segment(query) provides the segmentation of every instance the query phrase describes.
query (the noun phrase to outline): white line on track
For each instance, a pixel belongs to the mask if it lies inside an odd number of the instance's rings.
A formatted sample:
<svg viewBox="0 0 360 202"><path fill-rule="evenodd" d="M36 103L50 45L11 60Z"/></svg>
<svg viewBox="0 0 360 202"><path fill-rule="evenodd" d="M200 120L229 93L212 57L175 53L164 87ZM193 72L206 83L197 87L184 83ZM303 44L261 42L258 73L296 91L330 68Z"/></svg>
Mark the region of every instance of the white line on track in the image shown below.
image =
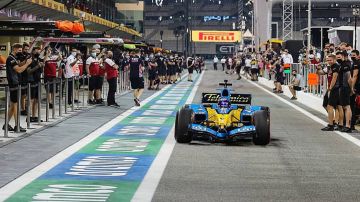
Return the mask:
<svg viewBox="0 0 360 202"><path fill-rule="evenodd" d="M103 126L97 129L79 141L62 151L31 170L25 173L11 182L4 186L0 190L0 202L5 200L42 175L78 151L82 148L90 143L100 136L105 132L140 108L138 107L132 107L117 117L107 123ZM170 84L159 91L155 93L141 102L142 106L146 104L172 86ZM181 77L182 80L188 75L186 74Z"/></svg>
<svg viewBox="0 0 360 202"><path fill-rule="evenodd" d="M256 83L248 80L245 81L247 81L269 94L286 104L292 107L298 111L302 113L308 117L321 124L325 126L325 125L329 124L328 123L316 116L307 111L300 107L292 103L277 95L273 93ZM340 136L351 142L356 145L360 147L360 140L346 133L344 133L337 131L332 131L334 132Z"/></svg>
<svg viewBox="0 0 360 202"><path fill-rule="evenodd" d="M153 197L162 176L171 155L175 146L176 142L173 135L175 128L175 124L171 130L166 139L158 154L154 160L152 164L144 178L133 197L132 202L147 202L151 201ZM191 104L195 96L200 83L205 72L203 71L194 86L185 104Z"/></svg>

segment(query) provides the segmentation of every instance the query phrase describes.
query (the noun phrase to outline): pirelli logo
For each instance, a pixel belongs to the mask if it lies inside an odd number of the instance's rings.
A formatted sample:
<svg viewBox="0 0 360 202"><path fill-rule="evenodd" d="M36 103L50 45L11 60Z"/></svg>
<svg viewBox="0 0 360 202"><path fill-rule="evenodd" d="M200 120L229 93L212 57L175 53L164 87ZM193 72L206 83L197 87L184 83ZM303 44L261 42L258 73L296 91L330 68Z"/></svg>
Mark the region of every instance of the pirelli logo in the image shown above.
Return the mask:
<svg viewBox="0 0 360 202"><path fill-rule="evenodd" d="M195 42L239 42L241 39L241 35L239 31L192 31L192 41Z"/></svg>

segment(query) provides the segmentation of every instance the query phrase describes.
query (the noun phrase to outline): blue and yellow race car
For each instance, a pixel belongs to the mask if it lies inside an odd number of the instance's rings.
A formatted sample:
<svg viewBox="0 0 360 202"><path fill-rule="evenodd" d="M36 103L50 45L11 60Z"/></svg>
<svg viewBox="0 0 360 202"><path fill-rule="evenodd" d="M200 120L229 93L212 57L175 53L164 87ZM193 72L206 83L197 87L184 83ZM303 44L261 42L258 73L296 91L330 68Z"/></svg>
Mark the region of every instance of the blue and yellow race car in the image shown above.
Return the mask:
<svg viewBox="0 0 360 202"><path fill-rule="evenodd" d="M224 86L219 93L202 93L202 104L191 104L183 106L177 113L175 127L175 138L178 143L189 143L193 140L206 140L212 142L236 142L243 139L252 138L255 145L267 145L270 141L270 111L268 107L260 106L251 106L251 94L231 94L232 90L227 87L233 85L226 80L218 85Z"/></svg>

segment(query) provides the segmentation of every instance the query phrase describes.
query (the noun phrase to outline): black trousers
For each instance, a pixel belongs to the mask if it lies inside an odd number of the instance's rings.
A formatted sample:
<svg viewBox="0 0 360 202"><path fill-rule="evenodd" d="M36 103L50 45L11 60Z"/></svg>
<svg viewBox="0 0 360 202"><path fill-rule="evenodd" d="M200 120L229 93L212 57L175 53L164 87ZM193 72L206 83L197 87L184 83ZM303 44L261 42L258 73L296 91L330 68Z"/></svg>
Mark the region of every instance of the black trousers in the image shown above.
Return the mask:
<svg viewBox="0 0 360 202"><path fill-rule="evenodd" d="M68 104L72 104L73 89L73 85L72 78L69 78L68 81Z"/></svg>
<svg viewBox="0 0 360 202"><path fill-rule="evenodd" d="M217 70L217 63L214 63L214 70Z"/></svg>
<svg viewBox="0 0 360 202"><path fill-rule="evenodd" d="M358 112L359 114L359 110L355 107L355 101L356 95L352 95L350 98L350 104L352 113L351 124L351 128L354 128L356 123Z"/></svg>
<svg viewBox="0 0 360 202"><path fill-rule="evenodd" d="M225 65L226 64L222 63L222 68L223 72L225 69Z"/></svg>
<svg viewBox="0 0 360 202"><path fill-rule="evenodd" d="M115 95L117 88L117 78L115 77L107 80L108 82L109 87L108 91L107 102L108 105L112 105L116 103L115 100Z"/></svg>

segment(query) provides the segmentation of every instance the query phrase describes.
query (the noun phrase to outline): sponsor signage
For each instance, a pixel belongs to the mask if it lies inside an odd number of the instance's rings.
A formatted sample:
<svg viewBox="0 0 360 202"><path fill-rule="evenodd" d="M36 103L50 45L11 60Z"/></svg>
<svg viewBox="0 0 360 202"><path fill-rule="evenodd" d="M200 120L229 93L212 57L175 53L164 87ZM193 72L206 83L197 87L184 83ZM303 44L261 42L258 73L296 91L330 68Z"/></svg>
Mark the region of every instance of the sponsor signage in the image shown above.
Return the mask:
<svg viewBox="0 0 360 202"><path fill-rule="evenodd" d="M216 47L216 53L219 54L230 54L235 53L235 45L227 44L217 44Z"/></svg>
<svg viewBox="0 0 360 202"><path fill-rule="evenodd" d="M231 104L251 104L251 94L231 94L230 101ZM202 103L218 103L221 97L221 94L219 93L203 93L202 96Z"/></svg>
<svg viewBox="0 0 360 202"><path fill-rule="evenodd" d="M192 41L195 42L238 42L241 40L241 36L240 31L200 31L196 30L198 31L192 31Z"/></svg>

